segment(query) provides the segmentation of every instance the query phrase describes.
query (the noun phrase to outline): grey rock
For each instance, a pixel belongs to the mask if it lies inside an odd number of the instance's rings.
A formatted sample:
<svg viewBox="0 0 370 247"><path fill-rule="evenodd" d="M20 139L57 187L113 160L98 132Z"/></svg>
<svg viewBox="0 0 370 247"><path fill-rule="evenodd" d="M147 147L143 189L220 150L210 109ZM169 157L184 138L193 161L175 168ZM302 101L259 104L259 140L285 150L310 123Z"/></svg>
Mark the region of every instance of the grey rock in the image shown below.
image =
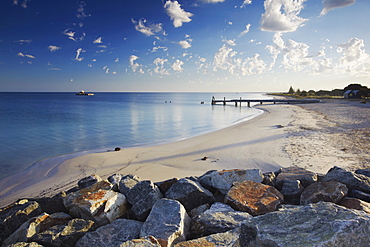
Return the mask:
<svg viewBox="0 0 370 247"><path fill-rule="evenodd" d="M145 220L154 204L163 197L158 187L150 181L141 181L132 188L127 195L128 200L132 205L131 212L133 218L138 220L143 221Z"/></svg>
<svg viewBox="0 0 370 247"><path fill-rule="evenodd" d="M201 205L206 203L211 204L215 201L215 199L212 193L206 189L200 184L189 179L183 178L176 183L166 192L165 197L171 199L178 200L185 208L189 213L193 209Z"/></svg>
<svg viewBox="0 0 370 247"><path fill-rule="evenodd" d="M263 179L262 183L270 186L275 186L276 182L276 174L273 172L269 172L267 173L263 173Z"/></svg>
<svg viewBox="0 0 370 247"><path fill-rule="evenodd" d="M209 209L210 209L210 205L208 204L204 204L202 205L201 205L191 210L189 215L192 219L193 218L199 215Z"/></svg>
<svg viewBox="0 0 370 247"><path fill-rule="evenodd" d="M238 228L222 233L213 234L205 237L195 239L182 242L175 244L174 247L195 247L207 246L228 247L240 247L240 230L241 229Z"/></svg>
<svg viewBox="0 0 370 247"><path fill-rule="evenodd" d="M105 247L118 246L126 241L139 238L141 228L143 223L138 221L125 219L118 219L107 225L101 227L92 232L86 233L82 238L78 240L75 246L78 247L83 247L98 246Z"/></svg>
<svg viewBox="0 0 370 247"><path fill-rule="evenodd" d="M299 202L300 196L304 189L304 188L301 183L300 180L284 180L282 187L283 188L279 191L284 195L284 202L288 202L294 204L299 204Z"/></svg>
<svg viewBox="0 0 370 247"><path fill-rule="evenodd" d="M342 199L339 204L340 205L350 209L354 209L361 210L369 214L370 214L370 203L363 201L357 198L354 198L346 197Z"/></svg>
<svg viewBox="0 0 370 247"><path fill-rule="evenodd" d="M63 200L65 196L65 194L61 193L58 194L52 197L46 197L31 199L38 202L43 212L45 212L49 214L51 214L59 212L63 212L68 213L68 211L65 207L63 203Z"/></svg>
<svg viewBox="0 0 370 247"><path fill-rule="evenodd" d="M334 181L340 182L344 184L350 189L354 189L362 191L366 193L370 193L370 177L352 172L346 170L338 167L334 167L330 169L326 175L324 180L325 182Z"/></svg>
<svg viewBox="0 0 370 247"><path fill-rule="evenodd" d="M351 190L350 191L348 195L351 197L357 198L362 200L366 202L370 202L370 194L357 190L353 190L355 189Z"/></svg>
<svg viewBox="0 0 370 247"><path fill-rule="evenodd" d="M4 208L0 209L0 246L3 241L7 238L15 231L25 222L31 218L41 214L42 210L38 203L34 201L29 201L25 199L14 203Z"/></svg>
<svg viewBox="0 0 370 247"><path fill-rule="evenodd" d="M162 194L164 194L170 189L172 185L176 183L178 180L177 178L173 178L171 179L170 179L163 181L155 183L155 184L160 190Z"/></svg>
<svg viewBox="0 0 370 247"><path fill-rule="evenodd" d="M81 179L81 180L78 181L78 187L81 189L86 188L100 181L102 181L103 180L99 177L101 176L96 175L92 175Z"/></svg>
<svg viewBox="0 0 370 247"><path fill-rule="evenodd" d="M159 241L162 246L171 246L176 243L182 241L186 240L187 235L190 227L190 219L186 212L185 208L178 201L164 198L156 202L147 219L144 223L139 236L144 237L153 236Z"/></svg>
<svg viewBox="0 0 370 247"><path fill-rule="evenodd" d="M281 189L285 180L299 180L302 184L305 187L318 180L317 174L309 171L303 168L297 167L289 167L287 168L282 168L280 173L277 175L276 180L276 185L278 189Z"/></svg>
<svg viewBox="0 0 370 247"><path fill-rule="evenodd" d="M113 185L112 191L113 190L117 192L119 192L119 184L123 176L122 174L114 174L110 176L106 179Z"/></svg>
<svg viewBox="0 0 370 247"><path fill-rule="evenodd" d="M315 182L317 183L313 183L306 188L301 195L300 202L301 204L305 204L314 203L321 201L332 202L337 203L341 201L348 193L348 188L343 184L339 182Z"/></svg>
<svg viewBox="0 0 370 247"><path fill-rule="evenodd" d="M152 236L148 236L143 238L130 240L120 245L120 247L161 247L161 245L158 241L157 239Z"/></svg>
<svg viewBox="0 0 370 247"><path fill-rule="evenodd" d="M236 211L228 205L221 203L214 203L211 208L198 216L192 220L191 233L191 238L196 238L205 236L217 233L222 233L239 227L243 222L253 218L249 213Z"/></svg>
<svg viewBox="0 0 370 247"><path fill-rule="evenodd" d="M6 246L8 247L43 247L43 246L35 242L17 242L17 243Z"/></svg>
<svg viewBox="0 0 370 247"><path fill-rule="evenodd" d="M358 169L354 172L357 174L366 175L364 176L370 177L370 168L365 168L367 169Z"/></svg>
<svg viewBox="0 0 370 247"><path fill-rule="evenodd" d="M209 186L218 189L222 194L226 194L232 186L234 182L240 182L248 180L260 183L263 181L263 176L262 172L258 169L242 170L244 169L234 169L232 170L214 171L207 174L199 178L199 182L204 186Z"/></svg>
<svg viewBox="0 0 370 247"><path fill-rule="evenodd" d="M141 181L142 180L138 177L134 175L130 174L123 176L119 182L118 188L119 186L119 192L127 196L129 192L135 185Z"/></svg>
<svg viewBox="0 0 370 247"><path fill-rule="evenodd" d="M248 224L256 226L258 230L256 246L312 246L334 246L338 247L359 246L368 246L370 241L370 236L369 232L370 226L370 215L358 210L348 209L338 205L328 202L321 202L302 206L292 206L278 211L255 217L249 220Z"/></svg>

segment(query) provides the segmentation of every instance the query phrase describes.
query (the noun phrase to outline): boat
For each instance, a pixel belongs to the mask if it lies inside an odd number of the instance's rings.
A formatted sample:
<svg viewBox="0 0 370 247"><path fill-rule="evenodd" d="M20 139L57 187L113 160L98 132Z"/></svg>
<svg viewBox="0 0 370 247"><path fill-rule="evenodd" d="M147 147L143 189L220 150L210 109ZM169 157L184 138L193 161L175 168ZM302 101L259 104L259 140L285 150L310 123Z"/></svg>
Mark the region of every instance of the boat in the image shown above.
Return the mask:
<svg viewBox="0 0 370 247"><path fill-rule="evenodd" d="M75 95L86 95L91 96L95 94L91 93L87 93L82 90Z"/></svg>

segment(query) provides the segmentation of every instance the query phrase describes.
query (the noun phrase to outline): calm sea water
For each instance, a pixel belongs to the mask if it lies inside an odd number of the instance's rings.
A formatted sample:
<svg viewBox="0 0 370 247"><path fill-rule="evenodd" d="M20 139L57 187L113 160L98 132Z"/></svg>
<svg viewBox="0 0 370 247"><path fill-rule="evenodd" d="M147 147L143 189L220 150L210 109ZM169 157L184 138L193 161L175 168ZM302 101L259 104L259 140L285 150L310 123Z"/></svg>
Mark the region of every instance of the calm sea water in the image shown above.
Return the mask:
<svg viewBox="0 0 370 247"><path fill-rule="evenodd" d="M0 93L0 170L1 168L0 179L16 173L43 159L64 154L89 150L111 150L117 147L130 147L140 145L149 145L177 140L220 129L260 114L259 110L249 108L245 106L241 107L217 105L211 106L210 102L212 97L221 98L267 98L261 94L241 93L237 94L233 93L97 93L93 96L77 96L73 93Z"/></svg>

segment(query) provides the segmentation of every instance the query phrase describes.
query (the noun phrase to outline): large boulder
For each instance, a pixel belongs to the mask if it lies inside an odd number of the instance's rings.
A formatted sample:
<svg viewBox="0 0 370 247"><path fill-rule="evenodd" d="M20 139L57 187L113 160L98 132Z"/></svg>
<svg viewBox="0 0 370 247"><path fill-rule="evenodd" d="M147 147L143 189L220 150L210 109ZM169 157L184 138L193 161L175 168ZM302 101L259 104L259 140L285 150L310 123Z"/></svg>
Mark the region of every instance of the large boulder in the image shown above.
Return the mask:
<svg viewBox="0 0 370 247"><path fill-rule="evenodd" d="M312 183L317 181L318 179L317 174L309 171L303 168L297 167L288 167L286 168L282 168L280 173L277 175L276 180L276 185L279 189L282 188L283 184L285 180L299 180L304 187L306 187Z"/></svg>
<svg viewBox="0 0 370 247"><path fill-rule="evenodd" d="M368 193L363 192L358 190L353 189L351 190L350 190L348 195L351 197L357 198L367 202L370 202L370 194Z"/></svg>
<svg viewBox="0 0 370 247"><path fill-rule="evenodd" d="M119 192L127 196L129 192L135 185L141 181L142 180L138 177L134 175L130 174L123 176L120 180L118 186Z"/></svg>
<svg viewBox="0 0 370 247"><path fill-rule="evenodd" d="M370 168L365 168L367 169L358 169L354 172L357 174L366 175L364 176L370 177Z"/></svg>
<svg viewBox="0 0 370 247"><path fill-rule="evenodd" d="M332 167L327 173L324 179L325 182L334 181L340 182L344 184L350 189L354 189L362 191L368 193L370 193L370 177L352 172L346 170L338 167Z"/></svg>
<svg viewBox="0 0 370 247"><path fill-rule="evenodd" d="M79 239L85 235L85 233L93 229L94 225L94 221L76 218L71 220L65 225L56 225L32 237L31 240L45 246L59 247L66 246L74 246Z"/></svg>
<svg viewBox="0 0 370 247"><path fill-rule="evenodd" d="M225 203L228 204L237 210L247 212L254 216L270 212L275 211L284 199L284 196L274 187L251 181L245 181L240 183L238 182L234 183L234 186L230 189L225 197Z"/></svg>
<svg viewBox="0 0 370 247"><path fill-rule="evenodd" d="M120 245L120 247L162 247L158 240L152 236L147 236L149 237L146 237L138 239L134 239L127 241Z"/></svg>
<svg viewBox="0 0 370 247"><path fill-rule="evenodd" d="M146 180L138 183L128 192L127 197L129 202L132 206L131 211L132 217L140 221L144 221L146 219L154 204L163 197L158 187L151 181Z"/></svg>
<svg viewBox="0 0 370 247"><path fill-rule="evenodd" d="M348 194L348 188L344 184L337 182L315 182L317 183L313 183L306 188L301 195L300 202L302 204L316 203L317 202L322 201L338 203L339 202Z"/></svg>
<svg viewBox="0 0 370 247"><path fill-rule="evenodd" d="M207 187L207 186L218 189L222 194L226 194L232 186L234 182L241 182L246 180L250 180L258 183L262 182L264 177L262 173L259 169L251 169L249 170L237 169L230 170L216 171L209 172L199 178L199 182L204 186Z"/></svg>
<svg viewBox="0 0 370 247"><path fill-rule="evenodd" d="M207 210L192 220L191 233L191 238L196 238L205 236L217 233L222 233L239 227L244 221L248 220L253 217L245 212L240 212L235 210L228 205L222 203L216 202L211 207L209 210Z"/></svg>
<svg viewBox="0 0 370 247"><path fill-rule="evenodd" d="M33 201L29 201L25 199L14 203L4 208L0 209L0 246L3 241L7 238L15 231L25 222L30 219L41 214L42 210L40 206L37 202Z"/></svg>
<svg viewBox="0 0 370 247"><path fill-rule="evenodd" d="M78 185L79 189L87 188L88 187L98 182L102 181L101 177L98 175L91 175L86 177L85 177L78 181Z"/></svg>
<svg viewBox="0 0 370 247"><path fill-rule="evenodd" d="M35 242L17 242L17 243L6 246L9 247L43 247L43 245L41 245Z"/></svg>
<svg viewBox="0 0 370 247"><path fill-rule="evenodd" d="M287 203L295 204L299 204L300 200L301 193L303 192L304 188L301 183L300 180L284 180L283 183L282 187L280 191L283 194L284 198L284 202Z"/></svg>
<svg viewBox="0 0 370 247"><path fill-rule="evenodd" d="M50 215L46 213L43 213L35 217L31 218L25 222L3 242L3 245L8 245L13 244L17 242L27 242L34 236L44 231L53 226L58 225L66 224L71 218L71 216L67 214L63 213L57 213Z"/></svg>
<svg viewBox="0 0 370 247"><path fill-rule="evenodd" d="M123 176L122 174L114 174L110 176L106 179L113 185L112 191L113 190L117 192L119 192L119 184Z"/></svg>
<svg viewBox="0 0 370 247"><path fill-rule="evenodd" d="M171 246L176 243L182 241L186 240L187 235L190 227L190 219L186 212L185 208L178 201L164 198L156 202L151 211L141 230L140 236L143 237L153 236L160 242L161 246Z"/></svg>
<svg viewBox="0 0 370 247"><path fill-rule="evenodd" d="M186 241L175 244L174 247L198 247L217 246L238 247L242 246L239 239L240 231L241 230L238 228L222 233L218 233L207 236L200 238Z"/></svg>
<svg viewBox="0 0 370 247"><path fill-rule="evenodd" d="M139 238L141 228L143 223L139 221L124 219L118 219L113 222L107 225L101 227L92 232L89 232L82 237L75 245L77 247L83 247L98 246L102 247L119 246L126 241Z"/></svg>
<svg viewBox="0 0 370 247"><path fill-rule="evenodd" d="M193 209L203 204L212 203L215 201L213 194L198 183L188 179L185 178L178 180L178 182L171 186L171 188L166 192L165 197L171 199L178 200L185 208L189 213Z"/></svg>
<svg viewBox="0 0 370 247"><path fill-rule="evenodd" d="M359 246L368 246L370 241L370 236L369 232L370 226L370 215L358 210L348 209L338 205L328 202L321 202L302 206L291 206L278 211L255 217L249 220L249 224L254 226L258 229L257 238L255 246L334 246L338 247Z"/></svg>
<svg viewBox="0 0 370 247"><path fill-rule="evenodd" d="M89 187L85 188L73 193L68 194L64 199L64 203L65 207L69 210L69 214L77 218L82 218L87 220L91 220L95 221L99 225L104 225L109 223L120 217L126 213L127 209L127 202L126 198L123 194L109 190L112 188L112 184L107 181L101 181Z"/></svg>
<svg viewBox="0 0 370 247"><path fill-rule="evenodd" d="M370 214L370 203L362 201L362 200L355 198L346 197L342 199L339 204L340 205L350 209L354 209L361 210L369 214Z"/></svg>

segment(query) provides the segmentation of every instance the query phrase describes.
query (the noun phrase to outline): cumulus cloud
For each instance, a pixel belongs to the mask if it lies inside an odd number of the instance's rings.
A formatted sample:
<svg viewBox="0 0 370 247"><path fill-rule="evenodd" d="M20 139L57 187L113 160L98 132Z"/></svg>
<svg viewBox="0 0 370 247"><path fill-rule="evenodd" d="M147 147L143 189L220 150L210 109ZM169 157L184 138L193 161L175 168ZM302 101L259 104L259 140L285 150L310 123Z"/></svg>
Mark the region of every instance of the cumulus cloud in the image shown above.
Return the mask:
<svg viewBox="0 0 370 247"><path fill-rule="evenodd" d="M235 46L236 45L235 40L224 40L222 41L231 46Z"/></svg>
<svg viewBox="0 0 370 247"><path fill-rule="evenodd" d="M250 31L251 24L247 24L246 26L246 30L244 30L244 31L240 33L238 37L240 37L246 34Z"/></svg>
<svg viewBox="0 0 370 247"><path fill-rule="evenodd" d="M241 8L245 7L247 5L252 4L252 0L244 0L242 5Z"/></svg>
<svg viewBox="0 0 370 247"><path fill-rule="evenodd" d="M343 43L338 45L337 52L341 54L340 60L341 66L345 67L347 72L349 72L352 74L370 73L370 61L369 54L366 53L364 49L365 45L363 40L358 38L351 38L347 43Z"/></svg>
<svg viewBox="0 0 370 247"><path fill-rule="evenodd" d="M33 41L31 40L15 40L17 41L13 41L20 44L25 44L25 43L29 44Z"/></svg>
<svg viewBox="0 0 370 247"><path fill-rule="evenodd" d="M201 0L202 2L207 3L214 3L223 2L226 0Z"/></svg>
<svg viewBox="0 0 370 247"><path fill-rule="evenodd" d="M227 70L231 71L233 70L235 66L233 61L233 57L238 53L234 51L233 50L233 49L229 47L224 44L215 54L213 64L214 62L214 66L213 70L215 71L220 70Z"/></svg>
<svg viewBox="0 0 370 247"><path fill-rule="evenodd" d="M181 45L182 48L186 49L191 47L191 44L188 42L192 40L182 40L184 41L179 41L178 44Z"/></svg>
<svg viewBox="0 0 370 247"><path fill-rule="evenodd" d="M182 72L183 70L184 69L180 66L184 65L184 62L180 61L181 60L176 60L173 64L172 66L171 64L172 69L177 72Z"/></svg>
<svg viewBox="0 0 370 247"><path fill-rule="evenodd" d="M162 31L162 23L154 24L150 24L146 26L147 20L145 19L141 19L138 21L136 21L132 19L132 23L135 25L135 29L140 32L148 36L151 36L156 34L157 33Z"/></svg>
<svg viewBox="0 0 370 247"><path fill-rule="evenodd" d="M50 52L54 52L62 48L57 46L52 45L51 44L48 48Z"/></svg>
<svg viewBox="0 0 370 247"><path fill-rule="evenodd" d="M164 68L164 64L168 61L167 59L157 58L152 62L156 65L156 69L155 67L154 72L157 74L164 75L168 75L170 74L167 69Z"/></svg>
<svg viewBox="0 0 370 247"><path fill-rule="evenodd" d="M33 59L36 58L32 55L26 54L24 54L20 52L16 55L23 57L31 58Z"/></svg>
<svg viewBox="0 0 370 247"><path fill-rule="evenodd" d="M80 61L84 60L83 59L83 57L80 57L81 53L85 51L81 48L80 48L78 49L77 49L76 53L75 60Z"/></svg>
<svg viewBox="0 0 370 247"><path fill-rule="evenodd" d="M153 47L151 52L156 52L161 49L165 52L169 49L167 47L157 46L155 47Z"/></svg>
<svg viewBox="0 0 370 247"><path fill-rule="evenodd" d="M135 72L144 73L144 71L142 69L142 65L138 64L140 63L135 62L135 61L140 58L139 57L135 55L131 55L129 58L129 61L131 69Z"/></svg>
<svg viewBox="0 0 370 247"><path fill-rule="evenodd" d="M85 9L84 9L86 5L87 4L83 1L80 1L77 11L77 15L76 13L77 18L82 19L84 19L86 17L91 16L85 13Z"/></svg>
<svg viewBox="0 0 370 247"><path fill-rule="evenodd" d="M345 7L353 4L357 1L355 0L324 0L322 1L323 5L323 9L321 13L321 16L326 14L331 10L336 8Z"/></svg>
<svg viewBox="0 0 370 247"><path fill-rule="evenodd" d="M260 29L264 31L279 32L291 32L295 31L298 27L302 26L307 19L302 18L298 16L300 12L304 7L303 3L307 0L265 0L264 4L265 12L261 18L261 25Z"/></svg>
<svg viewBox="0 0 370 247"><path fill-rule="evenodd" d="M19 2L18 0L13 0L13 4L15 5L19 5L24 8L27 8L28 7L27 4L30 0L25 0L20 3Z"/></svg>
<svg viewBox="0 0 370 247"><path fill-rule="evenodd" d="M167 1L164 6L165 9L167 14L168 14L173 22L174 27L181 27L184 22L190 22L191 20L189 17L193 16L193 14L185 11L182 9L180 4L176 1Z"/></svg>

